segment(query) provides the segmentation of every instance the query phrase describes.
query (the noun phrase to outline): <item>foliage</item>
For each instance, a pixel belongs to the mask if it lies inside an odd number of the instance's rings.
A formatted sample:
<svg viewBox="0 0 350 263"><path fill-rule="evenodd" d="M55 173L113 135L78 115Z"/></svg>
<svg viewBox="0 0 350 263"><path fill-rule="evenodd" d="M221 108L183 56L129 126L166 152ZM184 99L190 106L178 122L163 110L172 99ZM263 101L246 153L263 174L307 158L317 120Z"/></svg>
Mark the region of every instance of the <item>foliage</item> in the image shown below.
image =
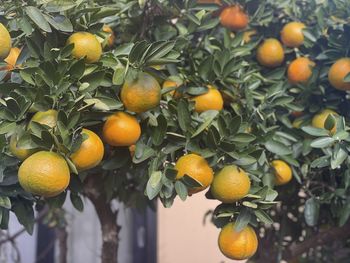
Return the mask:
<svg viewBox="0 0 350 263"><path fill-rule="evenodd" d="M177 182L173 163L182 155L189 152L200 153L216 171L228 164L236 164L248 173L252 181L251 191L245 198L234 204L222 204L215 209L212 222L221 227L233 217L237 220L236 228L242 229L249 223L257 227L260 222L267 224L267 229L277 227L272 222L278 222L283 234L277 241L281 249L288 244L317 232L321 225L344 225L350 216L349 197L350 176L349 102L346 92L336 90L328 83L327 74L330 66L339 58L350 55L350 3L346 0L294 0L245 0L240 1L250 18L249 26L258 32L248 44L243 41L243 32L233 33L219 25L217 13L220 6L199 4L192 0L183 1L153 0L146 1L108 0L91 1L53 0L12 1L4 0L0 8L0 20L10 29L14 45L23 48L16 68L8 81L5 77L7 72L0 72L0 91L2 95L0 107L0 220L2 228L7 228L10 210L31 233L33 228L33 205L39 210L46 202L51 208L62 207L67 194L77 210L83 210L82 193L84 179L89 175L100 175L109 200L116 199L129 205L142 207L158 197L166 207L170 207L177 195L184 201L188 195L187 188L199 183L186 176ZM100 132L104 120L112 113L124 109L118 94L126 78L133 78L139 70L148 72L162 81L173 75L184 82L177 90L183 95L178 99L168 94L173 88L164 89L160 107L138 115L142 128L142 135L136 146L135 156L131 157L127 147L107 148L104 160L100 166L92 170L78 173L69 157L82 143L81 128L85 127ZM8 152L9 137L15 133L19 136L18 146L30 149L37 148L57 151L66 158L72 173L69 190L54 198L44 200L26 193L18 184L17 173L20 162ZM286 63L275 69L262 68L256 61L256 48L263 39L269 37L279 38L279 33L285 23L298 20L306 24L305 45L296 49L285 48ZM65 41L73 31L88 31L97 35L105 43L109 34L102 31L103 24L109 24L114 28L117 38L115 47L105 52L98 63L89 64L71 57L72 45L65 46ZM224 111L209 111L199 114L193 111L194 105L190 97L207 92L207 84L214 85L226 96ZM290 84L286 77L286 65L297 56L307 56L316 63L312 78L305 84ZM270 161L281 158L292 166L294 179L290 184L276 188ZM57 128L50 130L47 126L36 124L30 129L25 129L34 111L52 109L59 111ZM324 108L334 109L340 116L327 118L325 129L311 127L312 117ZM303 111L301 130L293 128L291 115L295 111ZM335 122L338 128L334 135L328 130Z"/></svg>

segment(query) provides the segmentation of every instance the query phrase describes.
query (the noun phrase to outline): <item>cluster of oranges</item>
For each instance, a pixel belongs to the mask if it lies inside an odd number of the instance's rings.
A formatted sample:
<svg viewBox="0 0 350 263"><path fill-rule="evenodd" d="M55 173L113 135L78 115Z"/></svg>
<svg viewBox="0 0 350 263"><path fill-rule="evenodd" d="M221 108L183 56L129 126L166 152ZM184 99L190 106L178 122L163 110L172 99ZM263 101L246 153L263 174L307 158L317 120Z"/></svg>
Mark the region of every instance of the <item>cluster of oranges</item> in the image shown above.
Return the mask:
<svg viewBox="0 0 350 263"><path fill-rule="evenodd" d="M176 179L180 179L186 174L201 184L201 187L194 187L189 189L189 193L192 194L202 191L209 187L211 193L214 198L226 204L232 204L244 198L249 192L251 186L251 182L248 176L244 170L234 165L229 165L225 166L214 175L213 171L205 159L198 154L191 153L180 157L176 163L175 167L178 172ZM254 229L249 226L245 227L242 231L238 232L234 231L234 223L232 222L224 226L219 235L219 247L223 254L229 258L237 260L247 259L252 256L256 252L258 244L257 237ZM281 160L274 160L271 164L274 170L276 185L283 185L289 182L292 178L292 171L289 165L285 162Z"/></svg>

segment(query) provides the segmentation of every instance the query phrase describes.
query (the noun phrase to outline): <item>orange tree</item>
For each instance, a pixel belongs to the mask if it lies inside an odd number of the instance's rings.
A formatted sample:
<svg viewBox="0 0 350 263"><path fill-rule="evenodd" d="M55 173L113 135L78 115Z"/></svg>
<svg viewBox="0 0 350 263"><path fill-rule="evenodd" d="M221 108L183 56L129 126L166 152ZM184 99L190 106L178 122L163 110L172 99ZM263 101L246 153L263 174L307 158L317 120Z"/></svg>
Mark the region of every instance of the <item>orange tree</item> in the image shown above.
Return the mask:
<svg viewBox="0 0 350 263"><path fill-rule="evenodd" d="M0 216L1 228L7 228L10 211L14 213L30 234L33 230L34 210L48 209L50 214L63 205L67 196L78 210L83 210L82 196L88 197L94 205L101 222L103 238L102 262L116 262L119 227L116 223L117 211L111 210L111 201L116 200L135 207L153 206L155 199L159 199L165 207L170 207L177 196L184 201L190 195L208 189L206 196L223 202L212 213L212 222L222 228L218 243L223 254L232 259L249 259L253 262L345 262L349 258L348 239L350 232L349 181L349 105L347 92L350 88L350 3L346 0L319 1L315 0L251 0L231 1L105 0L87 1L55 0L41 1L3 0L0 9L0 56L1 60L0 87L0 144Z"/></svg>

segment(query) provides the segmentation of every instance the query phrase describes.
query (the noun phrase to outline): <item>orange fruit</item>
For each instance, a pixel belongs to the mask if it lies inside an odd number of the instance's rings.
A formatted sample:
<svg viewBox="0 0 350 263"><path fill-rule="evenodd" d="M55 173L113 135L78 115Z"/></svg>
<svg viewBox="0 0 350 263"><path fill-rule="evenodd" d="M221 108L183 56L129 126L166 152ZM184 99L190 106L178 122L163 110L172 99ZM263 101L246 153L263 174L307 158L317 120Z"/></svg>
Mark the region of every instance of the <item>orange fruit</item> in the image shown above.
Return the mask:
<svg viewBox="0 0 350 263"><path fill-rule="evenodd" d="M67 45L71 44L75 44L72 53L73 57L77 59L85 58L86 63L93 63L98 62L102 54L102 47L96 36L90 33L86 32L78 32L73 34L69 37L67 41Z"/></svg>
<svg viewBox="0 0 350 263"><path fill-rule="evenodd" d="M0 58L1 60L6 58L9 54L12 46L11 37L8 30L7 29L1 22L0 25L0 40L1 38L0 45Z"/></svg>
<svg viewBox="0 0 350 263"><path fill-rule="evenodd" d="M97 134L92 131L87 129L83 129L81 133L89 137L83 141L79 149L70 156L77 169L81 171L93 168L97 166L102 160L104 155L104 146L100 138Z"/></svg>
<svg viewBox="0 0 350 263"><path fill-rule="evenodd" d="M23 189L32 194L41 196L46 197L51 197L56 196L63 192L67 187L69 183L70 179L70 173L69 168L65 159L61 156L56 153L47 151L41 151L36 153L35 153L26 159L21 165L18 172L18 176L19 182Z"/></svg>
<svg viewBox="0 0 350 263"><path fill-rule="evenodd" d="M300 117L304 115L304 112L300 111L293 111L292 113L291 111L291 116L296 117L294 118Z"/></svg>
<svg viewBox="0 0 350 263"><path fill-rule="evenodd" d="M350 90L350 82L345 82L344 79L350 72L350 58L342 58L338 60L331 66L331 67L328 74L328 78L332 86L337 89L342 90Z"/></svg>
<svg viewBox="0 0 350 263"><path fill-rule="evenodd" d="M19 48L15 47L13 49L12 47L9 54L4 61L8 64L7 65L5 69L8 71L10 71L14 69L16 65L17 60L21 52L21 50Z"/></svg>
<svg viewBox="0 0 350 263"><path fill-rule="evenodd" d="M160 104L161 96L161 89L159 84L156 79L149 74L140 72L135 79L129 81L125 81L121 91L121 99L124 105L127 110L132 112L139 113L145 112L156 107Z"/></svg>
<svg viewBox="0 0 350 263"><path fill-rule="evenodd" d="M304 38L303 29L306 28L305 24L304 24L300 22L290 22L284 26L281 32L281 37L282 43L288 47L298 47L302 45L304 41Z"/></svg>
<svg viewBox="0 0 350 263"><path fill-rule="evenodd" d="M22 148L17 146L17 137L15 134L11 136L10 141L9 149L12 154L13 155L19 159L22 160L24 160L34 153L36 151L33 149L28 149Z"/></svg>
<svg viewBox="0 0 350 263"><path fill-rule="evenodd" d="M236 223L232 222L225 225L222 229L219 235L218 242L219 248L222 253L227 257L234 260L242 260L247 259L253 256L257 250L258 245L258 241L257 236L253 228L249 226L247 226L239 232L235 232L235 224Z"/></svg>
<svg viewBox="0 0 350 263"><path fill-rule="evenodd" d="M273 38L269 38L264 41L258 48L257 53L257 59L260 64L267 67L271 67L271 68L279 66L283 63L284 59L284 52L283 48L281 44L278 40Z"/></svg>
<svg viewBox="0 0 350 263"><path fill-rule="evenodd" d="M238 31L243 29L247 27L249 21L249 17L248 16L242 9L239 5L233 5L227 7L223 9L220 15L220 21L221 25L234 31Z"/></svg>
<svg viewBox="0 0 350 263"><path fill-rule="evenodd" d="M295 119L292 123L292 127L298 129L301 127L304 121L304 119L300 118Z"/></svg>
<svg viewBox="0 0 350 263"><path fill-rule="evenodd" d="M211 185L211 192L214 198L219 200L224 203L232 203L237 201L241 199L247 195L250 189L251 182L249 178L245 172L241 169L234 165L229 165L220 170L214 177L213 181Z"/></svg>
<svg viewBox="0 0 350 263"><path fill-rule="evenodd" d="M274 170L275 174L275 184L278 185L283 185L288 183L292 178L292 170L290 166L285 162L281 160L273 160L271 164Z"/></svg>
<svg viewBox="0 0 350 263"><path fill-rule="evenodd" d="M312 69L315 65L315 63L309 59L305 57L301 57L292 61L288 68L288 72L287 73L289 82L290 82L294 84L301 83L305 83L309 80L312 75Z"/></svg>
<svg viewBox="0 0 350 263"><path fill-rule="evenodd" d="M124 112L116 112L107 119L103 127L103 137L105 141L109 144L113 146L131 146L137 142L141 134L141 129L140 125L135 117L131 115Z"/></svg>
<svg viewBox="0 0 350 263"><path fill-rule="evenodd" d="M199 192L205 189L212 183L213 177L213 172L212 168L208 165L207 161L201 156L196 154L188 154L179 158L175 166L176 171L177 169L177 174L176 179L181 179L185 174L189 176L202 184L202 187L196 187L189 189L189 193L191 194Z"/></svg>
<svg viewBox="0 0 350 263"><path fill-rule="evenodd" d="M168 79L164 81L162 87L163 89L172 87L176 87L177 88L182 85L182 82L180 80L176 81L169 79ZM178 98L182 95L178 92L175 91L177 90L173 90L166 94L169 94L176 98Z"/></svg>
<svg viewBox="0 0 350 263"><path fill-rule="evenodd" d="M31 124L31 122L35 122L39 123L43 125L49 126L50 128L54 128L57 124L57 118L58 112L55 110L52 109L44 112L38 112L34 114L29 124L29 128Z"/></svg>
<svg viewBox="0 0 350 263"><path fill-rule="evenodd" d="M246 44L250 42L252 37L253 36L257 34L257 32L254 28L253 30L249 30L244 32L243 35L243 40L245 44L246 42Z"/></svg>
<svg viewBox="0 0 350 263"><path fill-rule="evenodd" d="M324 109L324 110L315 115L312 120L312 126L316 128L320 128L325 129L325 123L329 115L331 114L336 117L339 114L334 111L329 109ZM336 123L335 123L331 130L330 130L333 135L336 131Z"/></svg>
<svg viewBox="0 0 350 263"><path fill-rule="evenodd" d="M209 84L207 93L206 93L196 96L192 99L195 103L195 111L199 113L209 110L217 110L219 111L223 109L223 105L224 103L223 98L221 94L217 89L212 86L211 87Z"/></svg>
<svg viewBox="0 0 350 263"><path fill-rule="evenodd" d="M107 25L104 25L102 30L107 33L109 33L109 37L108 38L107 43L110 48L112 47L115 41L115 34L111 27Z"/></svg>

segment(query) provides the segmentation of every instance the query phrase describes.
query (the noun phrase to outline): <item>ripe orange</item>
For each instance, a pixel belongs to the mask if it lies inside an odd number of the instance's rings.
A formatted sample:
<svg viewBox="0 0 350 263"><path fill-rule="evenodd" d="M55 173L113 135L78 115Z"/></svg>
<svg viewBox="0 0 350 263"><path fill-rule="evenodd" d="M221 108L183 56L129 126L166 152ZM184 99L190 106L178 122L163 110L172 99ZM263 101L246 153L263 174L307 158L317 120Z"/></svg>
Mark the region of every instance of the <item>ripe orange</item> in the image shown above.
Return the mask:
<svg viewBox="0 0 350 263"><path fill-rule="evenodd" d="M11 50L12 45L11 41L11 37L8 31L5 26L1 23L0 24L0 40L1 38L0 45L0 59L5 59L9 54Z"/></svg>
<svg viewBox="0 0 350 263"><path fill-rule="evenodd" d="M344 79L350 72L350 58L342 58L338 60L331 66L331 67L328 74L328 78L332 86L337 89L342 90L350 90L350 82L345 82Z"/></svg>
<svg viewBox="0 0 350 263"><path fill-rule="evenodd" d="M21 148L17 146L17 137L15 134L11 136L10 141L9 149L12 154L16 157L21 160L24 160L34 153L36 151L33 149L27 149Z"/></svg>
<svg viewBox="0 0 350 263"><path fill-rule="evenodd" d="M329 109L326 109L322 111L314 116L312 120L312 126L317 128L321 128L324 129L325 127L325 123L329 115L331 114L336 117L339 114L334 111ZM336 123L335 123L331 130L330 130L333 135L336 131Z"/></svg>
<svg viewBox="0 0 350 263"><path fill-rule="evenodd" d="M243 29L247 27L249 21L249 17L248 16L242 9L239 5L233 5L223 9L220 15L220 19L221 25L234 31L238 31Z"/></svg>
<svg viewBox="0 0 350 263"><path fill-rule="evenodd" d="M300 22L290 22L284 26L281 32L281 37L282 43L288 47L298 47L302 45L304 41L304 38L303 29L306 28L305 24L304 24Z"/></svg>
<svg viewBox="0 0 350 263"><path fill-rule="evenodd" d="M90 33L86 32L78 32L73 34L69 37L67 41L67 45L70 44L74 44L74 48L72 52L73 57L74 57L78 59L85 58L86 63L93 63L98 62L102 54L102 47L96 36Z"/></svg>
<svg viewBox="0 0 350 263"><path fill-rule="evenodd" d="M199 113L209 110L217 110L219 111L223 109L223 105L224 103L223 98L221 94L217 89L212 86L208 86L208 92L197 96L192 99L195 103L195 111Z"/></svg>
<svg viewBox="0 0 350 263"><path fill-rule="evenodd" d="M133 158L135 154L136 150L136 145L132 144L134 145L129 146L129 150L131 158Z"/></svg>
<svg viewBox="0 0 350 263"><path fill-rule="evenodd" d="M218 199L224 203L232 203L237 201L241 199L247 195L250 189L251 182L249 178L245 172L241 169L234 165L229 165L220 170L214 177L213 181L211 185L211 192L214 198Z"/></svg>
<svg viewBox="0 0 350 263"><path fill-rule="evenodd" d="M15 47L11 48L11 49L9 54L4 61L7 63L6 70L9 71L13 70L15 68L17 60L21 52L21 50L19 48Z"/></svg>
<svg viewBox="0 0 350 263"><path fill-rule="evenodd" d="M271 164L274 169L275 173L275 184L278 185L283 185L288 183L292 178L292 171L290 166L285 162L281 160L273 160Z"/></svg>
<svg viewBox="0 0 350 263"><path fill-rule="evenodd" d="M161 89L159 84L155 78L150 75L146 73L140 72L136 78L136 79L129 81L125 81L121 91L121 99L126 109L133 112L138 113L146 112L147 111L158 106L160 104L161 96Z"/></svg>
<svg viewBox="0 0 350 263"><path fill-rule="evenodd" d="M44 112L38 112L34 114L29 124L29 128L32 122L35 122L40 123L40 124L48 126L51 128L54 128L57 124L57 118L58 112L55 110L52 109Z"/></svg>
<svg viewBox="0 0 350 263"><path fill-rule="evenodd" d="M79 149L70 156L77 169L81 171L93 168L97 166L102 160L104 155L104 146L100 138L97 134L92 131L87 129L83 129L81 133L89 137L83 141Z"/></svg>
<svg viewBox="0 0 350 263"><path fill-rule="evenodd" d="M258 48L257 53L257 59L260 64L267 67L275 67L279 66L283 63L284 59L284 52L283 48L281 44L278 40L273 38L269 38L264 41Z"/></svg>
<svg viewBox="0 0 350 263"><path fill-rule="evenodd" d="M288 68L288 81L294 84L301 83L305 83L309 80L312 75L312 69L315 65L315 63L309 59L305 57L301 57L292 61Z"/></svg>
<svg viewBox="0 0 350 263"><path fill-rule="evenodd" d="M304 115L304 112L300 111L293 111L292 113L291 111L291 116L296 117L294 118L300 117Z"/></svg>
<svg viewBox="0 0 350 263"><path fill-rule="evenodd" d="M304 119L300 118L296 118L292 123L292 127L298 129L301 127L304 121Z"/></svg>
<svg viewBox="0 0 350 263"><path fill-rule="evenodd" d="M229 258L235 260L242 260L247 259L253 256L257 250L258 245L258 241L257 236L253 228L247 225L241 232L236 232L234 228L234 221L225 225L222 229L219 235L218 242L219 248L224 255Z"/></svg>
<svg viewBox="0 0 350 263"><path fill-rule="evenodd" d="M69 183L70 179L70 173L68 165L64 158L56 153L47 151L41 151L32 155L25 160L21 165L18 172L18 177L20 185L28 192L35 195L39 195L45 197L51 197L56 196L63 192L67 187Z"/></svg>
<svg viewBox="0 0 350 263"><path fill-rule="evenodd" d="M111 48L113 45L115 41L115 34L111 27L107 25L104 25L102 30L107 33L109 33L109 36L107 42L109 48Z"/></svg>
<svg viewBox="0 0 350 263"><path fill-rule="evenodd" d="M188 154L179 158L176 163L175 168L178 172L176 178L177 179L181 179L185 174L193 178L202 184L202 186L189 189L189 193L191 194L199 192L205 189L212 183L213 177L213 172L212 168L208 165L207 161L201 156L196 154Z"/></svg>
<svg viewBox="0 0 350 263"><path fill-rule="evenodd" d="M246 42L246 44L250 42L252 37L253 36L257 34L257 33L256 29L252 29L254 30L249 30L244 32L243 35L243 40L245 44Z"/></svg>
<svg viewBox="0 0 350 263"><path fill-rule="evenodd" d="M103 137L105 141L109 144L113 146L130 146L136 143L139 138L141 134L141 128L136 118L133 116L124 112L116 112L107 119L103 127Z"/></svg>

